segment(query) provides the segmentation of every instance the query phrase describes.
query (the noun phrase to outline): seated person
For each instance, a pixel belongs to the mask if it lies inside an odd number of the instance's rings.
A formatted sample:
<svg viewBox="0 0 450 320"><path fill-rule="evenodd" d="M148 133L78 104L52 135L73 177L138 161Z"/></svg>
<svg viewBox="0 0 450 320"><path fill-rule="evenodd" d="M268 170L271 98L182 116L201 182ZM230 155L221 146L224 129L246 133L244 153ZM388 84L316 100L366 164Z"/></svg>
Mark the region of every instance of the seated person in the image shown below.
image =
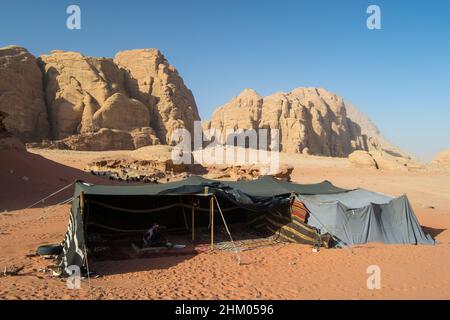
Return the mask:
<svg viewBox="0 0 450 320"><path fill-rule="evenodd" d="M170 247L171 243L166 240L159 230L160 226L156 223L144 234L143 239L143 247Z"/></svg>

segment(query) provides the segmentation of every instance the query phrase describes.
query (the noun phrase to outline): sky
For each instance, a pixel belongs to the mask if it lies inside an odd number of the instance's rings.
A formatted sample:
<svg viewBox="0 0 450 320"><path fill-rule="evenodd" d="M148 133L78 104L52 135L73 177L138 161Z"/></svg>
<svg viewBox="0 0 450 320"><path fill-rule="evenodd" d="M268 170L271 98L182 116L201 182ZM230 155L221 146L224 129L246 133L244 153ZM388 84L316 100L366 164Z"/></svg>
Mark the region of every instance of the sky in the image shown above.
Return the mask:
<svg viewBox="0 0 450 320"><path fill-rule="evenodd" d="M117 51L142 48L159 48L177 69L187 85L193 92L202 119L208 119L215 108L225 103L246 88L251 88L264 96L280 91L289 91L297 87L322 87L343 97L371 118L390 141L424 161L431 160L437 152L450 147L450 0L370 0L291 0L235 0L107 1L75 1L55 0L25 1L21 0L9 1L1 0L0 13L0 46L14 44L22 46L37 56L55 49L76 51L92 56L113 57ZM381 8L381 30L369 30L366 25L367 9L371 3ZM81 8L81 30L68 30L66 8L74 3Z"/></svg>

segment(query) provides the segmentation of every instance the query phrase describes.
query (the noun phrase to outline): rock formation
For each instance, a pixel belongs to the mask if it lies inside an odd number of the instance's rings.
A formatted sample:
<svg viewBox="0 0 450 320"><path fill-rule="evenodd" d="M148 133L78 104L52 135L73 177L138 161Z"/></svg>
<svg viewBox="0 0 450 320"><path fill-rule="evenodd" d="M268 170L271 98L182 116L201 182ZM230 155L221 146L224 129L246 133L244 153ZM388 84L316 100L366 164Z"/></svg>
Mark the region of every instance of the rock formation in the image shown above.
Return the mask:
<svg viewBox="0 0 450 320"><path fill-rule="evenodd" d="M345 106L343 99L323 89L309 88L299 88L287 93L280 92L266 97L259 96L255 91L248 89L214 112L210 122L206 124L206 128L215 128L221 130L224 135L226 129L253 129L257 131L261 129L278 129L280 138L280 151L342 157L347 156L355 150L367 150L367 140L361 133L360 127L347 118Z"/></svg>
<svg viewBox="0 0 450 320"><path fill-rule="evenodd" d="M450 149L446 149L438 154L433 161L432 164L444 167L449 167L450 169Z"/></svg>
<svg viewBox="0 0 450 320"><path fill-rule="evenodd" d="M358 150L350 154L348 158L349 160L354 166L362 168L369 168L387 170L405 171L412 170L420 170L424 169L424 166L415 160L408 157L400 157L400 156L379 150L368 152L370 151L366 151Z"/></svg>
<svg viewBox="0 0 450 320"><path fill-rule="evenodd" d="M176 70L157 49L144 49L119 52L114 59L89 57L76 52L53 51L36 59L27 50L20 47L11 46L0 49L0 110L9 115L4 121L5 128L17 137L35 147L60 148L78 150L109 150L120 149L129 150L157 144L174 144L171 140L173 131L182 127L193 133L194 121L200 119L193 94L186 86ZM248 89L214 112L210 121L205 123L204 129L216 128L225 135L227 129L279 129L280 151L318 155L345 157L357 150L386 153L399 158L407 156L383 138L376 127L366 117L340 97L320 88L299 88L286 93L281 92L265 97L259 96L255 91Z"/></svg>
<svg viewBox="0 0 450 320"><path fill-rule="evenodd" d="M88 57L76 52L53 51L36 59L25 49L18 47L7 47L0 50L0 109L11 115L4 121L8 130L25 142L29 142L35 147L68 148L78 150L110 150L119 148L130 149L156 144L169 144L173 130L180 128L185 128L192 132L194 120L199 120L198 112L192 93L185 85L174 67L170 65L160 51L154 49L132 50L118 53L115 59Z"/></svg>
<svg viewBox="0 0 450 320"><path fill-rule="evenodd" d="M373 157L369 152L360 150L359 150L352 152L349 156L349 161L357 167L366 168L370 168L379 169L378 165L374 158Z"/></svg>
<svg viewBox="0 0 450 320"><path fill-rule="evenodd" d="M133 106L133 101L126 97L123 84L123 75L111 59L100 59L87 57L75 52L54 51L49 55L42 55L40 59L44 75L46 99L52 131L52 138L57 139L62 139L75 134L94 132L102 128L103 120L102 114L108 112L112 104L118 117L125 114L128 106ZM119 129L114 127L114 121L107 123L109 129ZM133 125L124 121L124 126ZM114 94L114 98L110 99Z"/></svg>
<svg viewBox="0 0 450 320"><path fill-rule="evenodd" d="M42 75L36 60L26 49L16 46L9 46L0 49L0 110L9 115L3 122L8 131L25 142L36 141L49 137L49 127L42 83Z"/></svg>
<svg viewBox="0 0 450 320"><path fill-rule="evenodd" d="M11 134L7 129L4 123L5 118L8 117L6 113L0 111L0 150L16 150L25 151L25 147L22 142Z"/></svg>
<svg viewBox="0 0 450 320"><path fill-rule="evenodd" d="M174 130L180 128L186 128L189 132L193 133L193 127L194 121L200 119L198 113L195 101L191 91L185 86L182 79L175 68L171 66L159 50L153 49L143 49L119 52L115 57L114 62L125 71L125 85L131 96L149 107L151 120L150 125L156 132L157 137L165 144L171 144L171 135Z"/></svg>
<svg viewBox="0 0 450 320"><path fill-rule="evenodd" d="M388 153L394 157L409 157L387 141L371 121L354 107L346 104L342 98L321 88L298 88L286 93L281 92L265 97L261 97L253 90L247 89L214 112L210 121L203 124L204 129L218 129L222 134L223 141L225 141L226 129L253 129L257 132L261 129L279 129L280 151L317 155L339 157L345 157L357 150Z"/></svg>

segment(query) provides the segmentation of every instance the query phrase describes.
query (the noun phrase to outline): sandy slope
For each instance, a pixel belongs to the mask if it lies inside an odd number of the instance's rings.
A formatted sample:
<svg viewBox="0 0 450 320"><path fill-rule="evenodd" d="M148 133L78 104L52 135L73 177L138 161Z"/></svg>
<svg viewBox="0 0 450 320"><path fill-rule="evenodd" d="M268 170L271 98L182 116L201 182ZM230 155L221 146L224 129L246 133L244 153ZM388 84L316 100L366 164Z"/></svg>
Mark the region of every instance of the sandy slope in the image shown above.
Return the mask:
<svg viewBox="0 0 450 320"><path fill-rule="evenodd" d="M256 249L242 254L243 264L238 265L233 254L219 251L197 255L96 263L90 266L105 276L98 279L91 279L90 291L88 281L83 281L81 290L67 290L64 280L54 278L40 271L51 262L38 257L26 257L27 253L34 251L39 244L61 242L67 226L68 205L21 210L40 196L45 195L77 178L92 180L96 178L80 171L89 160L105 153L70 153L46 151L22 159L16 154L2 155L0 201L1 207L16 209L0 215L0 267L16 265L25 267L19 276L0 277L0 299L74 298L169 299L189 298L234 299L248 298L253 299L356 299L389 298L450 299L450 175L424 172L400 172L355 169L344 159L309 157L289 157L282 162L295 162L294 180L301 183L315 182L327 179L339 186L350 187L362 186L373 190L396 195L407 193L422 225L441 242L436 246L405 246L370 244L351 249L324 249L314 254L309 246L294 244L281 245ZM368 290L366 284L367 277L366 268L373 264L380 266L382 274L381 290ZM28 176L29 180L23 180L22 176Z"/></svg>

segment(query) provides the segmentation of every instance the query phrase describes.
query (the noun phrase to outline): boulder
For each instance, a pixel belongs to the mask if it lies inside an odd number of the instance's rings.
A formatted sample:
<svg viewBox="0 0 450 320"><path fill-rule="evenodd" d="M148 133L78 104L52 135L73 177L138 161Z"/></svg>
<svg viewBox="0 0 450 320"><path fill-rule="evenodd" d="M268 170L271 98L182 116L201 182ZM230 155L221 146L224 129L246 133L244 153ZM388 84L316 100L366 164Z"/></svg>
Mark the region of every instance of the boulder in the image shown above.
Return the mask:
<svg viewBox="0 0 450 320"><path fill-rule="evenodd" d="M378 169L378 165L374 158L373 157L369 152L365 151L358 150L351 153L348 158L351 163L357 167Z"/></svg>

